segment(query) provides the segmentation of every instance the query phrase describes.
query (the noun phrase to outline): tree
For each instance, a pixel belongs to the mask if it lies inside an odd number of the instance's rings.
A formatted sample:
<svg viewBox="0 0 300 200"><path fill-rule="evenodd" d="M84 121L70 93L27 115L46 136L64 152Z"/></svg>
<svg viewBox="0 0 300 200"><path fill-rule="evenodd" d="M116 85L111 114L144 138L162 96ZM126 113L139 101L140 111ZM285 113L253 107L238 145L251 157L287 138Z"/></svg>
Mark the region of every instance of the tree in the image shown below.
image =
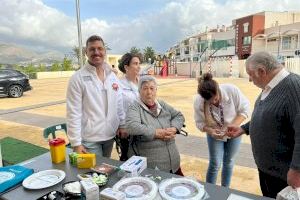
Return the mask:
<svg viewBox="0 0 300 200"><path fill-rule="evenodd" d="M36 72L42 72L47 71L46 68L47 67L43 64L39 64L36 70L38 71Z"/></svg>
<svg viewBox="0 0 300 200"><path fill-rule="evenodd" d="M140 49L134 46L132 48L131 46L130 53L135 54L141 54L141 53Z"/></svg>
<svg viewBox="0 0 300 200"><path fill-rule="evenodd" d="M33 79L31 78L36 78L36 75L37 69L32 63L28 65L23 68L20 66L16 67L17 69L22 70L22 72L28 75L29 77L29 78Z"/></svg>
<svg viewBox="0 0 300 200"><path fill-rule="evenodd" d="M79 66L80 64L80 54L79 47L75 46L72 48L72 49L74 53L74 55L77 59L78 63ZM85 52L85 47L82 47L82 55L83 63L84 65L86 61Z"/></svg>
<svg viewBox="0 0 300 200"><path fill-rule="evenodd" d="M153 48L151 47L146 47L144 50L144 61L147 62L149 61L149 57L151 59L151 63L153 63L155 59L155 52Z"/></svg>
<svg viewBox="0 0 300 200"><path fill-rule="evenodd" d="M18 65L19 64L14 64L13 67L13 69L17 70L21 72L25 73L24 66Z"/></svg>
<svg viewBox="0 0 300 200"><path fill-rule="evenodd" d="M105 43L104 45L106 50L108 51L111 50L111 49L108 44Z"/></svg>
<svg viewBox="0 0 300 200"><path fill-rule="evenodd" d="M72 61L66 58L63 59L62 67L62 71L69 71L73 70L72 63Z"/></svg>
<svg viewBox="0 0 300 200"><path fill-rule="evenodd" d="M53 64L52 65L50 69L50 71L60 71L62 69L61 64L60 64L57 62L56 62Z"/></svg>

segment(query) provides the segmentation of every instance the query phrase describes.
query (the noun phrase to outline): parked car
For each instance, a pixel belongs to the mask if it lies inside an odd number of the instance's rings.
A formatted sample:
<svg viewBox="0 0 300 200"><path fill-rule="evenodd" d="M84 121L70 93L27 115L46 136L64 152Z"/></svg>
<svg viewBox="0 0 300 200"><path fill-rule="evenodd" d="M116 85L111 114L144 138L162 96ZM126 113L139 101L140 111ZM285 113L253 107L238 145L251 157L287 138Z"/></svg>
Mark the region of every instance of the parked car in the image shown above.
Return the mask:
<svg viewBox="0 0 300 200"><path fill-rule="evenodd" d="M0 94L3 95L7 95L10 97L17 98L22 96L24 91L25 92L31 90L32 88L30 85L28 76L24 74L19 71L11 69L0 69Z"/></svg>

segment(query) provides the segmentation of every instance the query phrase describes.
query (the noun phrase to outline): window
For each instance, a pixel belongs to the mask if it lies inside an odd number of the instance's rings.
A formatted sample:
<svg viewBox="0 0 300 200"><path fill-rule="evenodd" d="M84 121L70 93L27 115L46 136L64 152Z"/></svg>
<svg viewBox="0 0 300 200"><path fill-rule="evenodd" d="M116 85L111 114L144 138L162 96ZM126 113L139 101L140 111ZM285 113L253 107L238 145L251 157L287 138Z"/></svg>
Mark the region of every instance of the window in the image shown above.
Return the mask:
<svg viewBox="0 0 300 200"><path fill-rule="evenodd" d="M243 45L250 45L251 43L251 36L245 36L247 37L243 37Z"/></svg>
<svg viewBox="0 0 300 200"><path fill-rule="evenodd" d="M185 47L184 52L185 54L189 54L189 47Z"/></svg>
<svg viewBox="0 0 300 200"><path fill-rule="evenodd" d="M282 40L282 49L285 50L291 49L291 36L285 36L287 37L283 37Z"/></svg>
<svg viewBox="0 0 300 200"><path fill-rule="evenodd" d="M208 42L207 41L203 41L200 43L200 48L202 53L208 46Z"/></svg>
<svg viewBox="0 0 300 200"><path fill-rule="evenodd" d="M201 46L198 42L197 47L197 52L200 52L201 48Z"/></svg>
<svg viewBox="0 0 300 200"><path fill-rule="evenodd" d="M9 76L10 75L9 71L5 70L1 70L0 73L0 78L4 78Z"/></svg>
<svg viewBox="0 0 300 200"><path fill-rule="evenodd" d="M268 41L266 42L273 42L278 40L275 38L271 38L266 40Z"/></svg>
<svg viewBox="0 0 300 200"><path fill-rule="evenodd" d="M244 32L244 33L248 33L249 29L249 23L248 22L243 24Z"/></svg>
<svg viewBox="0 0 300 200"><path fill-rule="evenodd" d="M12 71L8 71L9 75L12 76L18 76L22 75L20 72L11 70Z"/></svg>
<svg viewBox="0 0 300 200"><path fill-rule="evenodd" d="M233 39L228 39L227 41L227 45L230 46L235 46L235 40Z"/></svg>

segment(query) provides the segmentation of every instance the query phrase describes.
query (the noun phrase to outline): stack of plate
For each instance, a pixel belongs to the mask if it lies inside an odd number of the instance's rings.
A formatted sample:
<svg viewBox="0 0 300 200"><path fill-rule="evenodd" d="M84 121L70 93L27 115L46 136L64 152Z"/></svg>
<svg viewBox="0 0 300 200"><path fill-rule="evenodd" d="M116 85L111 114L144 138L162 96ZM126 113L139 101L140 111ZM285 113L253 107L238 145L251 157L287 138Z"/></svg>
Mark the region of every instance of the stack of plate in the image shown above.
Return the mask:
<svg viewBox="0 0 300 200"><path fill-rule="evenodd" d="M156 200L158 195L158 188L155 182L148 178L144 177L132 177L130 178L125 178L116 183L113 187L114 190L120 191L125 193L126 195L126 200Z"/></svg>
<svg viewBox="0 0 300 200"><path fill-rule="evenodd" d="M182 200L186 199L191 200L197 200L202 199L205 194L204 186L194 180L186 178L170 178L172 179L167 179L162 182L159 186L159 192L161 196L164 200L176 200L180 199Z"/></svg>

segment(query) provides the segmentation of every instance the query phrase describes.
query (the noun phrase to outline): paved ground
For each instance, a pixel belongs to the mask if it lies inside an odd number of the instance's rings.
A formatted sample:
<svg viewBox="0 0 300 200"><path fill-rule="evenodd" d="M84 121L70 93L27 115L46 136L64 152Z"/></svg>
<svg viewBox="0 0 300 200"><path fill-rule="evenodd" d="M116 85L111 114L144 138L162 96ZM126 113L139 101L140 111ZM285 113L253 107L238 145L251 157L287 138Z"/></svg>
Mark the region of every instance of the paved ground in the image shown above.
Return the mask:
<svg viewBox="0 0 300 200"><path fill-rule="evenodd" d="M44 128L51 125L65 122L65 92L68 79L50 79L46 80L31 80L34 90L27 93L21 98L17 99L7 98L0 98L0 138L11 136L42 146L47 147L47 142L42 138L41 133ZM194 95L196 92L197 82L193 79L159 79L159 89L158 96L183 112L186 118L187 131L191 134L188 137L178 136L176 142L182 156L182 165L186 175L193 176L205 181L205 174L207 166L207 161L208 155L205 134L199 132L194 125L192 104ZM243 137L241 148L237 158L236 165L232 181L232 188L252 193L260 194L257 175L252 155L250 142L248 137ZM240 88L250 100L253 106L254 100L257 95L259 90L250 84L244 79L218 79L219 83L230 82L239 86ZM118 156L114 153L115 158Z"/></svg>
<svg viewBox="0 0 300 200"><path fill-rule="evenodd" d="M65 118L54 117L28 113L22 112L12 112L14 113L2 114L0 115L0 119L6 121L14 122L16 123L44 128L57 124L65 123ZM178 135L176 140L180 153L186 155L201 158L208 159L208 152L206 139L202 137L196 136L191 135L187 137ZM252 154L251 145L243 143L241 144L241 148L236 160L236 164L242 166L256 168L253 158Z"/></svg>

